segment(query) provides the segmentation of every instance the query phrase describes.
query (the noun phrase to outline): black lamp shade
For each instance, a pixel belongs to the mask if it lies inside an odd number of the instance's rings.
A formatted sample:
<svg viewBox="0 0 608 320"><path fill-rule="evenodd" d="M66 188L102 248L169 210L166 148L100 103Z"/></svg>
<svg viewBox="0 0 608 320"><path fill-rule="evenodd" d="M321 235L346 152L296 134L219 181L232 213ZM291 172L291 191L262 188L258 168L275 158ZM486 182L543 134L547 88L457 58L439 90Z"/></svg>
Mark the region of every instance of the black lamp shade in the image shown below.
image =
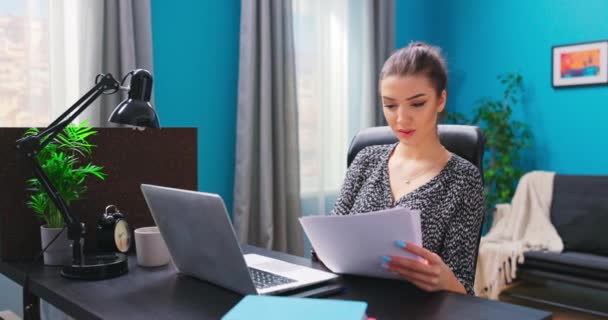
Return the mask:
<svg viewBox="0 0 608 320"><path fill-rule="evenodd" d="M108 121L119 124L123 124L141 127L159 128L159 121L156 113L149 101L137 100L129 98L120 103L115 109L111 115Z"/></svg>
<svg viewBox="0 0 608 320"><path fill-rule="evenodd" d="M113 111L108 121L119 124L123 124L141 127L159 128L159 121L156 113L149 101L151 96L153 80L150 72L143 69L134 70L127 99L121 102Z"/></svg>

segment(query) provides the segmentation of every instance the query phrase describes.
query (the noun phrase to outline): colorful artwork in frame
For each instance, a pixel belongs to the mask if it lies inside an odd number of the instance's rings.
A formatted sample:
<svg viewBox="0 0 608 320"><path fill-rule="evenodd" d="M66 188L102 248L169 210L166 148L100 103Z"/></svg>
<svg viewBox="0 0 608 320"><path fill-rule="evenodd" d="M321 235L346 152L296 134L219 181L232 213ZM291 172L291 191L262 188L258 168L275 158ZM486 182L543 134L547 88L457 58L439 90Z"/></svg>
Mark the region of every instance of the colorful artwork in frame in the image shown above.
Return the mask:
<svg viewBox="0 0 608 320"><path fill-rule="evenodd" d="M594 42L555 46L552 49L552 83L553 87L561 87L608 84L608 41L598 41Z"/></svg>

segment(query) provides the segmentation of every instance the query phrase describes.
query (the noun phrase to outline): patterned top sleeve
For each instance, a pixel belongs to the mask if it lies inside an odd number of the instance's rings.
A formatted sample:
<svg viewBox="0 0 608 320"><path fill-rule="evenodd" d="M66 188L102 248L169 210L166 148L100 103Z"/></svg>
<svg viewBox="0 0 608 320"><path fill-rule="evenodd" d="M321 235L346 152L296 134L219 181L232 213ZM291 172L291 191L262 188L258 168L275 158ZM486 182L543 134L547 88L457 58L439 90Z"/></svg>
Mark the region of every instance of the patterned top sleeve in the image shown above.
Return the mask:
<svg viewBox="0 0 608 320"><path fill-rule="evenodd" d="M332 215L349 215L357 195L363 184L365 175L363 173L369 160L369 156L373 153L373 147L367 147L360 151L352 162L347 171L345 179L333 209L331 212Z"/></svg>
<svg viewBox="0 0 608 320"><path fill-rule="evenodd" d="M462 181L463 185L461 189L461 206L460 210L456 210L450 221L444 241L444 249L441 255L443 260L450 268L454 273L457 278L463 285L468 295L474 295L475 259L475 254L477 247L478 235L476 231L479 230L482 220L484 207L483 186L480 172L475 168L471 167L470 169L463 172Z"/></svg>

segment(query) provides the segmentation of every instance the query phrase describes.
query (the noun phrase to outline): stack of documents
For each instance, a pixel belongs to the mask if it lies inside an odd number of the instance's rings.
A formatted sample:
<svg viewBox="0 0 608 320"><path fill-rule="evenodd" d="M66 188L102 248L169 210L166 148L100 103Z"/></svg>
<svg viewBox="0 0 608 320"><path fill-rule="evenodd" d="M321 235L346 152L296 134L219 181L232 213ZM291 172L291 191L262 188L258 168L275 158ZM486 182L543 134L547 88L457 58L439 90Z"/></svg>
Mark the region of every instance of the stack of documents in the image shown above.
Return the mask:
<svg viewBox="0 0 608 320"><path fill-rule="evenodd" d="M283 319L297 320L301 319L312 320L320 320L324 319L333 320L367 320L366 312L367 306L366 302L339 300L300 298L296 298L273 296L259 296L249 295L245 297L222 318L222 320L276 320Z"/></svg>
<svg viewBox="0 0 608 320"><path fill-rule="evenodd" d="M299 219L319 259L334 273L359 275L386 278L399 278L398 276L382 268L382 255L397 255L416 259L420 258L396 246L395 241L400 240L422 246L420 212L404 208L395 208L381 211L361 214L340 216L310 216Z"/></svg>

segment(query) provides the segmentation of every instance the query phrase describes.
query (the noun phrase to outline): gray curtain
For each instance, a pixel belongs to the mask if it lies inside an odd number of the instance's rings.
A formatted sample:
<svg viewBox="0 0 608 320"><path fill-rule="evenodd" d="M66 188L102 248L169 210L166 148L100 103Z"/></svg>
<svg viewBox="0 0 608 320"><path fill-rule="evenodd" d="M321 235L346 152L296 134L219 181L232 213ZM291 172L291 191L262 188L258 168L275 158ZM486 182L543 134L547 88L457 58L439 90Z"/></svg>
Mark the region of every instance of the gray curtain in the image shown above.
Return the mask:
<svg viewBox="0 0 608 320"><path fill-rule="evenodd" d="M236 231L241 242L298 255L303 255L303 237L298 219L301 215L299 184L299 159L294 49L291 0L241 0L240 54L239 71L235 177L233 214Z"/></svg>
<svg viewBox="0 0 608 320"><path fill-rule="evenodd" d="M372 0L372 12L371 12L373 45L373 64L376 77L378 76L385 60L388 58L395 48L395 0ZM383 113L380 95L376 94L375 103L372 107L374 108L375 122L375 126L387 125Z"/></svg>
<svg viewBox="0 0 608 320"><path fill-rule="evenodd" d="M98 52L92 52L90 56L95 59L94 63L99 70L95 73L110 73L119 81L130 71L136 69L146 69L153 73L152 37L151 32L151 7L150 0L103 0L103 10L98 14L103 15L99 31L99 48ZM106 121L119 102L126 98L128 92L104 96L99 99L99 107L94 109L90 117L93 123L98 126L109 126L113 127L118 125Z"/></svg>

